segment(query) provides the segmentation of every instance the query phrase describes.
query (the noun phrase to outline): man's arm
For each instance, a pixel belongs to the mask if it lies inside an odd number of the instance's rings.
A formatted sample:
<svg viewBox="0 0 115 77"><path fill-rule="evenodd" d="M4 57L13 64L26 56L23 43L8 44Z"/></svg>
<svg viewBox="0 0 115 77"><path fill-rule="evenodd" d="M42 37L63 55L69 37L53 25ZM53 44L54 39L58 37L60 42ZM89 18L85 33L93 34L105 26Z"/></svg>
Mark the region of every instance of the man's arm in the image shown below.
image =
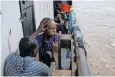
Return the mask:
<svg viewBox="0 0 115 77"><path fill-rule="evenodd" d="M39 48L36 56L36 61L39 62L39 52L38 54L39 50Z"/></svg>

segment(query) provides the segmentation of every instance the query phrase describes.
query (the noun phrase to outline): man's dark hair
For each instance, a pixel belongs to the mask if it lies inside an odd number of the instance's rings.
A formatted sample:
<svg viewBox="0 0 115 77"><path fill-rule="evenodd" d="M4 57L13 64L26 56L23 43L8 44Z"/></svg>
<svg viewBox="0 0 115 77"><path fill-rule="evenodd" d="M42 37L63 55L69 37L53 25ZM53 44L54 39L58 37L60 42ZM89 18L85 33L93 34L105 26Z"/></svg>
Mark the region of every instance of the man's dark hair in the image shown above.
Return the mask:
<svg viewBox="0 0 115 77"><path fill-rule="evenodd" d="M34 50L37 46L37 41L31 36L27 36L23 38L22 38L19 43L20 56L24 57L29 56L36 56L34 54Z"/></svg>

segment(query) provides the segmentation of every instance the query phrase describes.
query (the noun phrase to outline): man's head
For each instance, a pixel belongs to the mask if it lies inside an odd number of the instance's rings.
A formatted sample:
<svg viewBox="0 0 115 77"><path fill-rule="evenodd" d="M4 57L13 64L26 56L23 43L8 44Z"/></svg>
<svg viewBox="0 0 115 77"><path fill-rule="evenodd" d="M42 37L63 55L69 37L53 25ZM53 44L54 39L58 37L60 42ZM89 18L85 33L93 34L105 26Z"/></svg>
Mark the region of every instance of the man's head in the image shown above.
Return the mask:
<svg viewBox="0 0 115 77"><path fill-rule="evenodd" d="M47 27L45 33L46 34L49 36L54 36L56 34L56 30L57 26L56 27L57 24L53 19L47 18L48 22L49 21L47 25L45 26Z"/></svg>
<svg viewBox="0 0 115 77"><path fill-rule="evenodd" d="M37 54L38 50L38 46L36 45L38 45L36 40L32 37L30 36L25 36L27 37L22 38L19 43L20 56L24 57L28 56L35 57Z"/></svg>

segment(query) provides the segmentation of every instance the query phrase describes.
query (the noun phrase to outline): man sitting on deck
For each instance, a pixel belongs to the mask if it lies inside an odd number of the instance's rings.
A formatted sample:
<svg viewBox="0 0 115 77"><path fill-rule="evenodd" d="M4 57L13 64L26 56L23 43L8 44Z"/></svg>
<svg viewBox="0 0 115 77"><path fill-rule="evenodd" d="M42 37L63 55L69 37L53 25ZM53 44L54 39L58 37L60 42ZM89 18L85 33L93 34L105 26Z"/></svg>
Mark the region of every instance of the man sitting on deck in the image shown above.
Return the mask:
<svg viewBox="0 0 115 77"><path fill-rule="evenodd" d="M40 58L39 58L41 62L42 62L49 66L50 67L52 61L55 61L57 67L58 63L58 35L56 31L57 25L56 27L57 23L55 22L53 21L55 20L48 18L44 18L41 22L36 32L34 32L32 36L35 37L38 43L39 54Z"/></svg>
<svg viewBox="0 0 115 77"><path fill-rule="evenodd" d="M4 70L4 75L7 76L48 76L49 72L49 67L46 65L40 62L36 61L36 58L35 58L38 53L38 46L37 42L33 37L29 36L22 38L19 43L19 49L20 55L18 52L14 52L9 55L6 60ZM37 57L39 57L38 55Z"/></svg>

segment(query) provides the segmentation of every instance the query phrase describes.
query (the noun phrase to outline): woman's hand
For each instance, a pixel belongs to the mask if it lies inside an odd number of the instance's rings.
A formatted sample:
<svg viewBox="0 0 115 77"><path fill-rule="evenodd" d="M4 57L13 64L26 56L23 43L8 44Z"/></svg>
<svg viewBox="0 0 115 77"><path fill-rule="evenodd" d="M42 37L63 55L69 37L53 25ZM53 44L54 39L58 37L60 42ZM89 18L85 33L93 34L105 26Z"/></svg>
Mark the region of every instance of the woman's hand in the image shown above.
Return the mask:
<svg viewBox="0 0 115 77"><path fill-rule="evenodd" d="M49 22L49 20L47 19L43 19L40 23L40 24L37 30L38 33L43 32L46 30L47 26L47 25Z"/></svg>
<svg viewBox="0 0 115 77"><path fill-rule="evenodd" d="M53 52L58 52L58 42L53 42L52 49Z"/></svg>
<svg viewBox="0 0 115 77"><path fill-rule="evenodd" d="M43 19L40 23L39 27L38 28L32 35L35 39L36 37L39 33L40 33L45 31L47 27L47 25L49 22L49 20L47 19Z"/></svg>

